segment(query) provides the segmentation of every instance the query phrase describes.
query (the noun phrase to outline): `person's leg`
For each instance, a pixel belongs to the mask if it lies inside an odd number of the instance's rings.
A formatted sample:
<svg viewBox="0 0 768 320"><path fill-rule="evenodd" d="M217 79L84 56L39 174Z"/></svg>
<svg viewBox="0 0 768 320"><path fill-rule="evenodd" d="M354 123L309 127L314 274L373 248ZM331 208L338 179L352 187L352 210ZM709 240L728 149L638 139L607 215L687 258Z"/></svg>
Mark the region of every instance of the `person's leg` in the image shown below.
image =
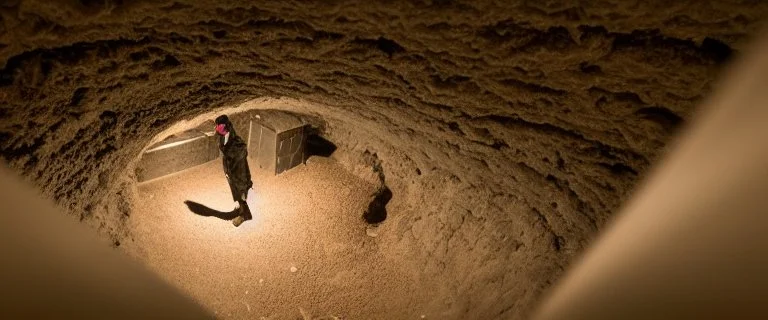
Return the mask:
<svg viewBox="0 0 768 320"><path fill-rule="evenodd" d="M247 203L248 191L248 189L247 189L240 192L240 199L239 201L241 209L241 215L246 219L244 220L249 220L253 219L251 214L250 209Z"/></svg>
<svg viewBox="0 0 768 320"><path fill-rule="evenodd" d="M249 207L246 201L242 200L243 201L239 201L240 206L241 210L241 217L242 215L245 220L250 220L252 219L252 215Z"/></svg>
<svg viewBox="0 0 768 320"><path fill-rule="evenodd" d="M245 221L252 219L251 211L246 201L247 197L247 191L245 192L237 192L240 196L236 198L239 206L240 213L238 217L233 220L233 224L237 227ZM234 193L234 188L233 191Z"/></svg>
<svg viewBox="0 0 768 320"><path fill-rule="evenodd" d="M234 183L229 182L228 186L229 185L231 193L233 200L236 204L237 205L239 205L240 201L239 193L233 184ZM239 208L235 208L236 210Z"/></svg>
<svg viewBox="0 0 768 320"><path fill-rule="evenodd" d="M232 222L235 227L239 227L246 219L243 215L243 210L245 210L242 206L238 209L240 213L240 214L232 220Z"/></svg>

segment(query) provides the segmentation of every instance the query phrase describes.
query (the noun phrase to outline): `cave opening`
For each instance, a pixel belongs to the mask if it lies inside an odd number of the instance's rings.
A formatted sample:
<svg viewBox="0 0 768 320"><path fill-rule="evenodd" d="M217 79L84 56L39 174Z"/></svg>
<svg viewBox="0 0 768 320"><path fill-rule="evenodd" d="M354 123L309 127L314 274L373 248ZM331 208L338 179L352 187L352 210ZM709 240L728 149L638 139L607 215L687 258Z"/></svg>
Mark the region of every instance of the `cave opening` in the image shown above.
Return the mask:
<svg viewBox="0 0 768 320"><path fill-rule="evenodd" d="M386 219L387 215L386 206L392 198L392 193L390 189L384 184L376 193L373 199L370 203L367 210L364 214L364 218L367 223L372 224L377 224L382 222Z"/></svg>
<svg viewBox="0 0 768 320"><path fill-rule="evenodd" d="M317 129L311 131L307 138L307 144L306 149L308 157L313 155L323 157L329 157L336 151L337 147L334 143L325 138Z"/></svg>

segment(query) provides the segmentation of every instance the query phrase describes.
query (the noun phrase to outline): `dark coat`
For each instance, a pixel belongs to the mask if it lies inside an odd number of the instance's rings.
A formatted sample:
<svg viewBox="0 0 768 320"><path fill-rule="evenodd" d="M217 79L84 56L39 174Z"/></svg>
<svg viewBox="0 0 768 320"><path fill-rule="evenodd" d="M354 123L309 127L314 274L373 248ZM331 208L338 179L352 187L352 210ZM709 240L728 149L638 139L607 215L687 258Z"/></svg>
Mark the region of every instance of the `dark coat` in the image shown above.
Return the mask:
<svg viewBox="0 0 768 320"><path fill-rule="evenodd" d="M219 147L222 153L224 173L228 176L228 180L234 201L241 201L253 185L249 168L247 161L247 145L241 138L232 132L230 132L230 136L225 146L224 141L224 137L220 135L219 143Z"/></svg>

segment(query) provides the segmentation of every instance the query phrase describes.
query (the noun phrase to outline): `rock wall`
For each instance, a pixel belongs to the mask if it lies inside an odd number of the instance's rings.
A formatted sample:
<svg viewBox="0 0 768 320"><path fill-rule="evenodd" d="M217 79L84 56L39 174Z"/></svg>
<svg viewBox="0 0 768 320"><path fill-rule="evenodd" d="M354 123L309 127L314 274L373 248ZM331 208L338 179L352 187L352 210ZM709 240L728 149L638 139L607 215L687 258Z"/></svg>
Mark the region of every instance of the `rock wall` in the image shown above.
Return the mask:
<svg viewBox="0 0 768 320"><path fill-rule="evenodd" d="M380 238L382 249L395 258L422 259L424 268L413 273L439 283L431 307L445 310L446 317L508 318L523 317L537 299L612 215L663 149L672 134L689 118L723 67L761 27L768 5L758 1L605 1L582 3L575 1L405 1L362 3L355 1L294 2L206 1L30 1L8 1L0 6L0 154L16 170L69 211L117 238L124 236L119 224L127 213L123 191L131 185L124 172L155 136L177 121L256 98L284 98L253 106L300 112L327 121L327 134L342 150L380 164L393 196ZM352 169L363 164L346 161Z"/></svg>

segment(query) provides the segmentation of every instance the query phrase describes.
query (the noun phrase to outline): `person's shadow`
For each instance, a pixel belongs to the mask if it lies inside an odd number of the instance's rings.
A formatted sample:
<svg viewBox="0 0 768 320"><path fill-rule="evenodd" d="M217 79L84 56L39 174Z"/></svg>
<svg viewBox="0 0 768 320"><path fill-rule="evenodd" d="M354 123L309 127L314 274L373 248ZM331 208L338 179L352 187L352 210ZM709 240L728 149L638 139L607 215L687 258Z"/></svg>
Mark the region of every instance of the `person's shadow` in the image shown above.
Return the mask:
<svg viewBox="0 0 768 320"><path fill-rule="evenodd" d="M193 213L201 216L210 217L214 217L225 220L232 220L241 214L240 213L239 210L235 210L228 212L224 212L215 210L204 205L190 200L183 201L187 206Z"/></svg>

